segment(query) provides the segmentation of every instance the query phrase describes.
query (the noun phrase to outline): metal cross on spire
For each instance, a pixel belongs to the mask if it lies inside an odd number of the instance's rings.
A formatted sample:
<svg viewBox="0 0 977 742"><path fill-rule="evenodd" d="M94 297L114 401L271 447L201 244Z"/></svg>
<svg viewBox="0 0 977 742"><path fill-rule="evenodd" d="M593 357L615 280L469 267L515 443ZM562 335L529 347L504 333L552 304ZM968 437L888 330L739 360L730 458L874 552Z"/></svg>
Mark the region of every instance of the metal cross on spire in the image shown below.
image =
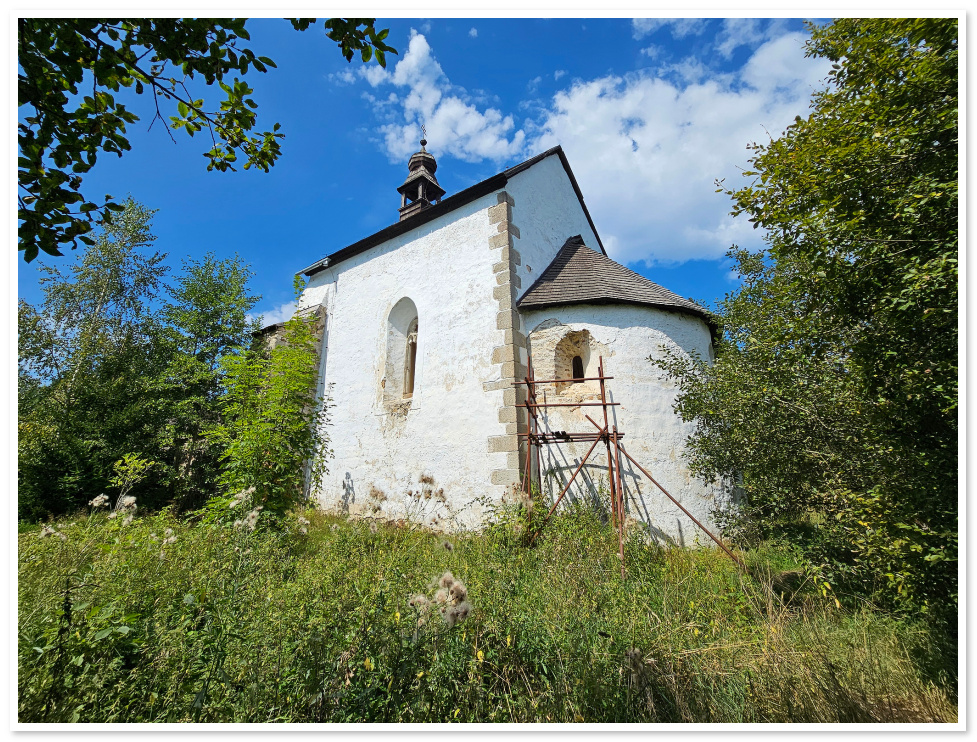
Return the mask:
<svg viewBox="0 0 977 742"><path fill-rule="evenodd" d="M422 149L425 147L427 142L426 137L426 128L422 123L421 128L422 137L420 142Z"/></svg>

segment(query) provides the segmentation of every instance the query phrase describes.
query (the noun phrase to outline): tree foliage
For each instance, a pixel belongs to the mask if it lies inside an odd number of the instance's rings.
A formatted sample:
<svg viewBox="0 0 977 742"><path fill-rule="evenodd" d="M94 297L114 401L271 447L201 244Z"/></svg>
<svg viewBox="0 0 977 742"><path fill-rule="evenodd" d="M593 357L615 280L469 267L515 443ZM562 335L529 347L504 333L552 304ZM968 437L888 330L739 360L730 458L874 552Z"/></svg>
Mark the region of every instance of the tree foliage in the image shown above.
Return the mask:
<svg viewBox="0 0 977 742"><path fill-rule="evenodd" d="M171 501L184 508L200 503L212 493L219 452L210 449L203 436L204 428L217 422L221 378L219 359L249 341L251 329L244 318L259 298L246 292L250 271L235 258L221 261L209 255L199 262L189 261L173 286L168 285L164 254L152 250L151 218L154 212L130 200L75 264L67 269L43 266L43 300L38 307L19 302L19 504L21 517L32 519L80 506L109 486L114 462L130 454L154 462L154 477L140 485L140 501L152 506Z"/></svg>
<svg viewBox="0 0 977 742"><path fill-rule="evenodd" d="M826 581L910 607L946 608L956 601L958 408L957 261L958 238L957 27L955 19L847 19L813 28L808 53L834 62L826 89L814 96L812 114L796 120L777 140L753 145L749 186L725 191L735 202L734 214L744 214L766 233L767 249L760 253L731 250L744 284L719 305L723 329L714 366L673 358L667 365L683 387L676 409L699 425L690 445L693 467L710 476L742 475L750 513L760 524L806 516L808 529L795 534Z"/></svg>
<svg viewBox="0 0 977 742"><path fill-rule="evenodd" d="M319 398L317 392L319 357L315 318L296 315L285 323L279 335L258 338L247 351L225 356L221 363L223 374L221 422L208 430L207 436L222 452L222 467L219 483L223 494L230 498L246 490L252 491L248 501L278 515L301 500L309 487L314 489L325 472L325 462L329 453L325 431L327 400ZM302 284L296 279L297 294Z"/></svg>
<svg viewBox="0 0 977 742"><path fill-rule="evenodd" d="M28 263L41 251L57 256L64 245L95 244L89 232L123 207L107 195L102 200L81 194L82 177L94 166L100 151L120 155L131 147L125 129L139 118L116 98L122 88L132 88L136 94L152 94L156 109L153 123L164 120L164 108L175 105L177 116L169 116L169 125L192 136L205 128L213 145L206 153L209 170L233 170L240 157L245 170L255 166L267 172L280 156L280 125L276 123L272 130L254 134L257 103L250 97L253 90L235 75L276 66L272 60L241 45L250 39L245 19L94 19L22 18L18 20L19 190L19 247ZM397 51L386 44L387 30L376 31L374 19L361 18L325 20L326 36L336 42L347 61L358 51L364 63L372 58L385 67L385 54ZM225 98L216 106L208 106L190 90L193 81L202 79L206 85L219 84ZM292 27L304 32L316 19L291 19Z"/></svg>

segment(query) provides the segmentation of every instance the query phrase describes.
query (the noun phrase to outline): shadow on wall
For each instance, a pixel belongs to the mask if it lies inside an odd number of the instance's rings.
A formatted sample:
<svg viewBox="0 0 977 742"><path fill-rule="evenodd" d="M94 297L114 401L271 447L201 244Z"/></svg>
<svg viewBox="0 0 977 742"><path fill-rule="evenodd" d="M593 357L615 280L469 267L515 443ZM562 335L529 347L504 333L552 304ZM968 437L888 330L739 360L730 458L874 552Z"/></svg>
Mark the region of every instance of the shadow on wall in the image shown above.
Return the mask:
<svg viewBox="0 0 977 742"><path fill-rule="evenodd" d="M346 472L343 483L342 484L343 494L341 498L341 507L343 512L347 514L349 513L351 505L355 503L355 490L353 480L350 472Z"/></svg>
<svg viewBox="0 0 977 742"><path fill-rule="evenodd" d="M634 519L635 525L645 532L650 539L659 545L686 546L682 520L676 517L678 538L677 539L652 524L653 520L641 488L642 475L634 470L630 462L624 461L621 472L624 488L625 516ZM611 515L605 451L602 464L600 460L588 459L561 502L561 508L576 504L597 510L605 521L609 521ZM568 459L561 446L548 446L542 454L541 463L543 471L543 496L546 502L546 511L550 509L580 464L580 458Z"/></svg>

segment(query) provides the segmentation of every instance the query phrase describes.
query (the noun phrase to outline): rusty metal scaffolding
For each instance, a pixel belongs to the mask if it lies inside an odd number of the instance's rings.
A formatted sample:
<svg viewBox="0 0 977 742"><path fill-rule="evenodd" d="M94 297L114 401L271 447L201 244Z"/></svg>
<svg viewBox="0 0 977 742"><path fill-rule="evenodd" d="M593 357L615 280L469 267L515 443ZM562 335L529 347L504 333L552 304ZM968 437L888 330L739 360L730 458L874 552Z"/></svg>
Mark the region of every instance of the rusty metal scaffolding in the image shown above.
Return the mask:
<svg viewBox="0 0 977 742"><path fill-rule="evenodd" d="M518 436L527 442L523 484L523 491L532 499L532 465L534 461L537 475L537 491L542 493L542 471L540 465L540 446L570 442L591 443L590 447L552 505L543 522L533 533L533 539L551 517L598 444L603 442L607 453L608 482L610 491L612 523L618 536L621 573L624 578L625 504L621 460L622 455L629 461L674 503L741 568L743 564L724 544L697 519L624 449L621 442L625 434L612 424L608 414L608 408L620 405L615 402L608 402L606 382L614 378L604 374L603 357L599 356L598 375L594 377L538 380L534 378L531 354L527 366L527 377L516 385L527 387L526 402L517 406L526 408L528 413L528 432ZM602 406L603 427L588 415L583 415L598 430L589 432L541 431L537 410L553 407L583 407L587 406ZM545 391L541 402L537 395L536 384L585 382L599 381L600 402L546 402Z"/></svg>

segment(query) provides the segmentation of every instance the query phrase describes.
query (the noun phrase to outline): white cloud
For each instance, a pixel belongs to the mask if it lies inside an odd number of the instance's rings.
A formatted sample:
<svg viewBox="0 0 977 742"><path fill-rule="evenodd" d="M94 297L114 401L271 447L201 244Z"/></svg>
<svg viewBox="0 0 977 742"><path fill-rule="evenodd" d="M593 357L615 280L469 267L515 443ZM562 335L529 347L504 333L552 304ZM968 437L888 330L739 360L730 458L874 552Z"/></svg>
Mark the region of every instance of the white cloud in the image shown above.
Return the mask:
<svg viewBox="0 0 977 742"><path fill-rule="evenodd" d="M362 76L374 87L389 84L403 90L397 101L399 109L380 129L388 155L394 160L401 160L416 151L420 133L420 125L424 125L433 151L451 155L466 161L503 160L523 152L525 133L521 130L515 131L514 119L493 108L478 109L464 90L451 85L434 55L424 35L414 32L410 40L407 51L391 73L375 67L363 69Z"/></svg>
<svg viewBox="0 0 977 742"><path fill-rule="evenodd" d="M714 180L725 177L728 186L739 186L748 155L746 144L766 138L765 129L775 136L797 115L805 112L816 83L826 75L830 62L803 58L803 34L791 33L762 44L740 71L718 76L693 57L662 69L657 75L647 71L623 77L611 76L579 82L555 96L527 150L533 154L559 143L564 148L608 252L620 262L674 263L697 258L718 259L732 243L757 245L760 236L745 219L731 219L729 198L715 192Z"/></svg>
<svg viewBox="0 0 977 742"><path fill-rule="evenodd" d="M477 38L478 34L477 28L473 27L472 27L469 32L469 36L473 38Z"/></svg>
<svg viewBox="0 0 977 742"><path fill-rule="evenodd" d="M286 321L291 318L296 309L296 302L293 300L267 311L259 313L262 318L262 326L266 327L277 323ZM249 314L245 317L249 323L258 317L258 315Z"/></svg>
<svg viewBox="0 0 977 742"><path fill-rule="evenodd" d="M651 45L647 47L640 50L640 53L645 56L649 57L649 59L655 59L661 54L662 48L656 45Z"/></svg>
<svg viewBox="0 0 977 742"><path fill-rule="evenodd" d="M567 74L567 71L562 69L556 70L553 74L554 80L557 81Z"/></svg>
<svg viewBox="0 0 977 742"><path fill-rule="evenodd" d="M784 27L785 23L783 19L773 19L766 21L748 18L729 18L723 20L722 27L716 38L717 44L716 49L724 58L729 59L737 48L746 46L754 49L762 43L785 34Z"/></svg>
<svg viewBox="0 0 977 742"><path fill-rule="evenodd" d="M717 31L715 42L705 48L734 50L759 43L742 67L718 74L704 58L688 57L622 76L610 75L588 80L579 79L547 100L530 95L517 106L529 118L517 129L511 114L479 104L473 96L450 83L424 36L414 33L405 54L392 71L366 77L380 101L392 87L397 97L377 110L382 122L378 129L389 158L402 163L417 148L421 124L426 126L430 150L470 162L487 160L512 165L559 143L563 146L609 254L621 262L678 263L691 259L718 259L733 243L757 248L761 235L744 218L732 219L729 198L715 192L715 180L725 178L727 187L740 187L749 154L745 145L777 135L798 115L807 112L811 95L828 72L830 62L803 57L804 33L777 33L778 24L768 24L762 33L756 26L731 24ZM770 38L758 43L757 33Z"/></svg>
<svg viewBox="0 0 977 742"><path fill-rule="evenodd" d="M632 34L634 39L638 40L664 27L669 27L673 37L677 39L683 38L689 35L699 35L703 33L706 27L707 19L690 18L680 19L673 19L633 18L632 23Z"/></svg>

